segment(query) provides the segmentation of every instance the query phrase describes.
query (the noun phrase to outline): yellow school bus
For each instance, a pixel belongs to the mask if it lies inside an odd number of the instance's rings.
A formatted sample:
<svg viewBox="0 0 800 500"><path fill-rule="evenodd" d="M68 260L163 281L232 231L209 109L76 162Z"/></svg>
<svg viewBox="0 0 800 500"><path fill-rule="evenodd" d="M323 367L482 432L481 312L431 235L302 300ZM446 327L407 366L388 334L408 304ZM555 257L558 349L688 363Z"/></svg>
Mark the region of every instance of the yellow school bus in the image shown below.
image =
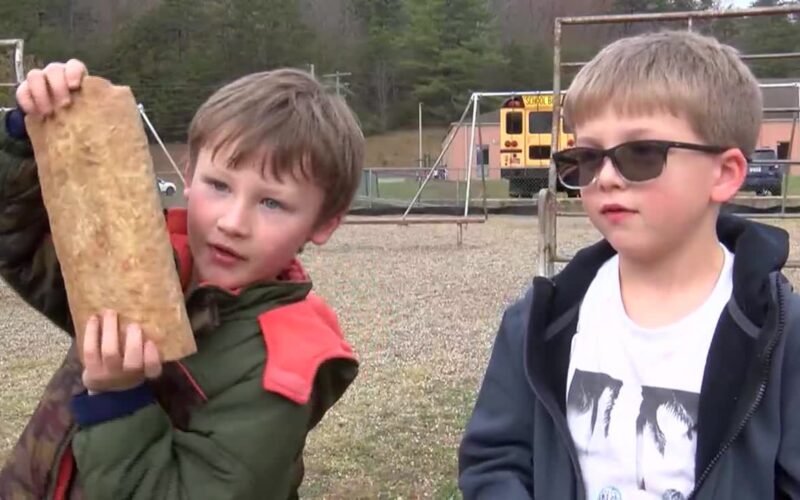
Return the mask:
<svg viewBox="0 0 800 500"><path fill-rule="evenodd" d="M537 92L513 96L503 102L500 112L500 153L501 177L509 180L509 192L511 197L531 197L548 184L548 171L551 155L552 120L553 116L553 92ZM565 130L562 118L557 145L559 150L574 145L574 136L570 130ZM558 184L559 191L564 189Z"/></svg>

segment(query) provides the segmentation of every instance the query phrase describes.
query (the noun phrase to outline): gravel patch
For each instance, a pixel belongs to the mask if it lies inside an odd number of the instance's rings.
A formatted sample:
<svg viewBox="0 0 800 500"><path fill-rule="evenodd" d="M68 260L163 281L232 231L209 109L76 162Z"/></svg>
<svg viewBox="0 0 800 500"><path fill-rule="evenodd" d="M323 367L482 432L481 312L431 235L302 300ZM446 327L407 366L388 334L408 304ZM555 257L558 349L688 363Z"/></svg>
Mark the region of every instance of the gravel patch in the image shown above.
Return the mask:
<svg viewBox="0 0 800 500"><path fill-rule="evenodd" d="M456 247L456 227L448 225L410 226L344 226L325 248L308 247L302 257L320 293L338 310L343 330L360 356L363 366L356 382L308 440L303 498L449 498L456 495L456 449L486 363L503 309L525 291L536 271L538 229L534 217L492 216L488 223L467 227L462 248ZM0 395L0 460L4 457L22 429L43 388L67 347L66 336L19 301L7 288L0 287ZM600 237L584 218L559 219L559 252L569 255ZM797 235L800 220L781 224ZM800 273L789 271L792 280L797 284ZM793 258L798 252L798 242L793 242Z"/></svg>

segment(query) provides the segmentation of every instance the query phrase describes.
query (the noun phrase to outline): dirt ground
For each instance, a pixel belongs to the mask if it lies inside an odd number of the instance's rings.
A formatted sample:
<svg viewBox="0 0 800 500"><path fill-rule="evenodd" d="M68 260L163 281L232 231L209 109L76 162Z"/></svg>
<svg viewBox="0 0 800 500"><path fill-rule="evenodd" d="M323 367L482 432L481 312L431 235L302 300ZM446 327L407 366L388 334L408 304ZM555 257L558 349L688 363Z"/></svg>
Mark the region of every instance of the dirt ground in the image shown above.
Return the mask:
<svg viewBox="0 0 800 500"><path fill-rule="evenodd" d="M362 369L356 382L310 438L306 460L307 472L302 498L456 498L456 448L471 407L503 309L526 289L536 270L537 219L531 217L493 216L487 224L468 227L462 248L456 248L456 227L448 225L397 226L345 226L325 248L308 248L303 257L320 293L339 311L342 328L362 359ZM0 422L0 460L13 445L49 377L68 345L63 335L21 303L7 288L0 287ZM585 219L560 219L558 231L561 251L568 255L599 237ZM798 222L782 224L797 235ZM798 283L798 274L790 272L793 282Z"/></svg>

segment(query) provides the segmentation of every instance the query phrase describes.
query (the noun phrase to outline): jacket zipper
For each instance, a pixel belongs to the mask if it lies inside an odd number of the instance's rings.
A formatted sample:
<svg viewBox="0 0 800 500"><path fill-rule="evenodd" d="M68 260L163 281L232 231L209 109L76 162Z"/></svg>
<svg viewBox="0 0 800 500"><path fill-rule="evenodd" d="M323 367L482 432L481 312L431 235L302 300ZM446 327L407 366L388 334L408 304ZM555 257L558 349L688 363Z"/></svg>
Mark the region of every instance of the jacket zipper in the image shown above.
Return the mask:
<svg viewBox="0 0 800 500"><path fill-rule="evenodd" d="M68 430L66 435L60 444L53 463L53 468L55 474L49 484L47 490L45 497L47 499L53 499L58 485L58 472L65 452L68 446L72 441L77 431L77 425L72 425Z"/></svg>
<svg viewBox="0 0 800 500"><path fill-rule="evenodd" d="M566 441L568 453L572 462L573 468L573 472L575 473L576 479L577 500L586 500L586 494L584 481L580 467L579 460L572 439L571 434L563 428L564 424L563 424L558 426L563 439Z"/></svg>
<svg viewBox="0 0 800 500"><path fill-rule="evenodd" d="M546 403L537 391L526 367L525 372L525 377L530 388L549 413L556 427L561 438L566 446L576 479L577 500L585 500L586 496L585 487L579 462L572 438L566 425L566 421L557 408L553 408L547 401ZM551 285L555 288L555 283L550 280Z"/></svg>
<svg viewBox="0 0 800 500"><path fill-rule="evenodd" d="M576 478L577 500L585 500L586 496L584 489L584 483L578 459L571 436L564 428L563 418L558 410L553 408L548 404L544 402L537 392L531 381L529 376L526 376L529 386L543 404L552 418L557 430L567 449Z"/></svg>
<svg viewBox="0 0 800 500"><path fill-rule="evenodd" d="M756 397L753 403L750 407L737 428L735 433L725 443L709 463L697 481L694 490L688 498L688 500L694 499L699 492L702 485L716 464L733 444L744 429L748 422L760 405L764 395L768 383L772 352L775 347L782 336L785 325L786 315L783 299L783 290L779 279L776 274L776 301L778 305L778 322L775 333L765 349L765 356L762 377Z"/></svg>

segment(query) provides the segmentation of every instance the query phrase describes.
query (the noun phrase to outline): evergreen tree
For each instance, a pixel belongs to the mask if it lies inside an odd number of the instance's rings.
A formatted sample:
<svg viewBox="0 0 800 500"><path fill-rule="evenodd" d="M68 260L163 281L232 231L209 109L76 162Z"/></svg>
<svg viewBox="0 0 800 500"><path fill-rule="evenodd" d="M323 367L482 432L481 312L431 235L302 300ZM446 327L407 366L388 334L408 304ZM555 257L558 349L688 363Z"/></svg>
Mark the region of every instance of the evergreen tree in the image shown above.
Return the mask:
<svg viewBox="0 0 800 500"><path fill-rule="evenodd" d="M483 79L505 65L496 30L491 21L486 2L482 0L407 0L409 25L403 36L404 59L403 67L414 98L424 103L429 115L443 123L457 118L467 102L471 92L486 89Z"/></svg>
<svg viewBox="0 0 800 500"><path fill-rule="evenodd" d="M401 35L406 24L405 7L403 0L351 0L356 15L363 27L363 37L358 49L358 65L359 73L356 89L361 98L361 107L367 117L364 124L368 130L384 131L390 128L392 121L392 106L397 103L400 92L400 85L398 69L401 56Z"/></svg>

